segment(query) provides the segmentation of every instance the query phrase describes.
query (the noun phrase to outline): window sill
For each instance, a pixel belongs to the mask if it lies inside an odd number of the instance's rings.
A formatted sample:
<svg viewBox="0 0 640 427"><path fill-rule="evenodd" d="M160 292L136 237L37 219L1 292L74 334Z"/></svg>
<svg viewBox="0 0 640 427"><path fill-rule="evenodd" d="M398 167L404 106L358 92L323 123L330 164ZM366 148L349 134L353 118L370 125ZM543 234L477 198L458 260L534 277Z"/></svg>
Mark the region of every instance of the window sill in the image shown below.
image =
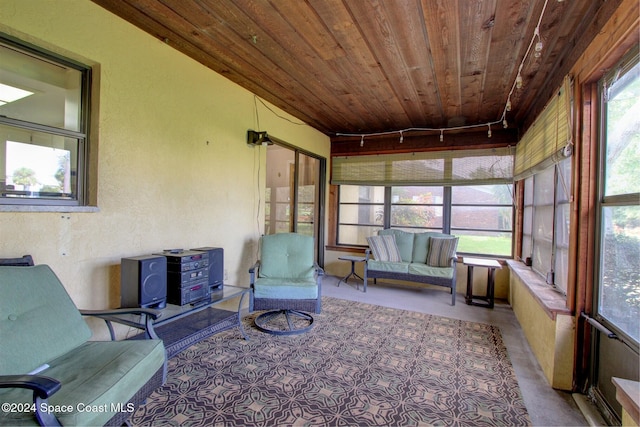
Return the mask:
<svg viewBox="0 0 640 427"><path fill-rule="evenodd" d="M59 206L37 205L0 205L0 212L49 212L72 213L93 213L101 211L97 206Z"/></svg>
<svg viewBox="0 0 640 427"><path fill-rule="evenodd" d="M554 290L547 284L535 273L521 262L513 260L505 260L510 269L511 273L516 275L524 286L551 319L555 321L557 314L566 315L573 315L566 305L566 298L562 295Z"/></svg>

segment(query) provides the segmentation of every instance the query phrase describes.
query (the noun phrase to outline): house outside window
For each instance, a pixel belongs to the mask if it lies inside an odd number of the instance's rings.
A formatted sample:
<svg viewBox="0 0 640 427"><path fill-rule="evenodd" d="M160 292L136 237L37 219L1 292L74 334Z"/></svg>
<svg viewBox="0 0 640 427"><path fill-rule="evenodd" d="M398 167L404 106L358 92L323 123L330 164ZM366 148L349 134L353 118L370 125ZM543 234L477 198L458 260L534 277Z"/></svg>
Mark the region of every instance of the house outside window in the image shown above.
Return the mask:
<svg viewBox="0 0 640 427"><path fill-rule="evenodd" d="M90 68L0 34L0 144L0 205L13 205L82 206L86 204L86 187L89 104L89 93L91 74Z"/></svg>

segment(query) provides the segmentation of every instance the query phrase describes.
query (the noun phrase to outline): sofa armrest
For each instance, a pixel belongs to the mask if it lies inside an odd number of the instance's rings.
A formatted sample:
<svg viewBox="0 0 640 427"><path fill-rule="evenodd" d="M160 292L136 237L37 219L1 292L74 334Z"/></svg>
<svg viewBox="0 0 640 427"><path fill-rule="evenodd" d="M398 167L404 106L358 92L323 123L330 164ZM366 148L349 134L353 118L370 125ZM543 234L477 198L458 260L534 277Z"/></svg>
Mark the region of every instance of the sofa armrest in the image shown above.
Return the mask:
<svg viewBox="0 0 640 427"><path fill-rule="evenodd" d="M111 321L128 325L128 323L118 317L118 316L130 314L139 315L143 316L144 320L144 328L146 337L150 339L159 339L154 329L153 321L161 317L161 311L159 310L144 308L122 308L118 309L96 310L79 310L83 316L90 316L99 318L105 321L110 334L111 340L115 342L115 335Z"/></svg>
<svg viewBox="0 0 640 427"><path fill-rule="evenodd" d="M40 425L45 426L58 426L62 425L52 412L48 410L48 404L47 399L59 390L62 386L60 382L52 378L38 375L5 375L0 377L0 388L19 388L28 389L33 391L33 411Z"/></svg>

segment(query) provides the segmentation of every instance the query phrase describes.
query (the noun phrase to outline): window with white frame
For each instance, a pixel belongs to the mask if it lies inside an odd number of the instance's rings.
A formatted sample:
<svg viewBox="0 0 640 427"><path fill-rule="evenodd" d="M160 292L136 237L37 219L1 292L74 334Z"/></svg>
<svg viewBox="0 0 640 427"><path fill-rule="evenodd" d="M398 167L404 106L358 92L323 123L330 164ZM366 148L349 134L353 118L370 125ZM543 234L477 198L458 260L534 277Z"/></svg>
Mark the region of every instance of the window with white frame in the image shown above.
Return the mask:
<svg viewBox="0 0 640 427"><path fill-rule="evenodd" d="M86 204L86 188L89 103L91 68L0 34L0 172L0 205L28 205L81 206Z"/></svg>

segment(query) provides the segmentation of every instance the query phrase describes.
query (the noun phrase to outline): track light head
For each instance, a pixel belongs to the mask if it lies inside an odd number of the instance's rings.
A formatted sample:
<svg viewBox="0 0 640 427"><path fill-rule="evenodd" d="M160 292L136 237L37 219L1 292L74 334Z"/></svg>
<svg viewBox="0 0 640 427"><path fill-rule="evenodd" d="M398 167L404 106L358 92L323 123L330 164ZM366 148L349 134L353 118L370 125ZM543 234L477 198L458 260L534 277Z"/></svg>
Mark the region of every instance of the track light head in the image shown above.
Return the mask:
<svg viewBox="0 0 640 427"><path fill-rule="evenodd" d="M247 130L247 144L251 146L262 145L273 145L274 142L270 139L266 131L258 132L259 131Z"/></svg>

